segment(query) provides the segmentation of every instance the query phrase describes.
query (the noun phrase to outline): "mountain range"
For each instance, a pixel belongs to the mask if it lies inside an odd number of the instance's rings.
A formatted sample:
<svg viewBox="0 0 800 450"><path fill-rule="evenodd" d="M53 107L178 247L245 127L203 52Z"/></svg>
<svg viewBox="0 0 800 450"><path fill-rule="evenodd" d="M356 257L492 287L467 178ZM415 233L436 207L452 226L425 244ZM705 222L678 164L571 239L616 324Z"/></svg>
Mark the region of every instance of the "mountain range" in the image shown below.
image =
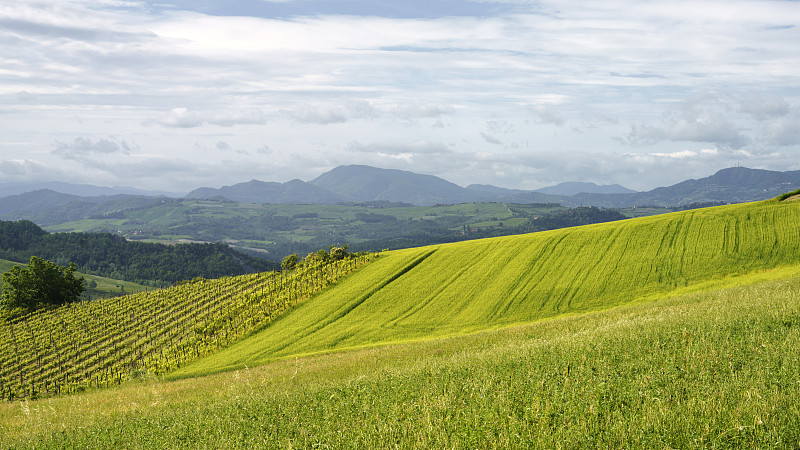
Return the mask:
<svg viewBox="0 0 800 450"><path fill-rule="evenodd" d="M348 165L337 167L308 182L293 180L286 183L266 183L255 180L217 189L201 188L189 192L185 197L205 199L222 198L245 203L307 203L330 204L345 202L371 202L382 201L406 203L416 205L451 204L474 202L513 201L518 196L525 203L531 202L527 197L536 197L534 201L557 201L557 196L569 196L581 193L610 194L631 193L636 192L618 185L601 186L591 183L569 182L535 191L506 189L488 185L471 185L465 188L435 176L394 169L384 169L360 165Z"/></svg>
<svg viewBox="0 0 800 450"><path fill-rule="evenodd" d="M451 204L474 202L541 203L559 203L565 206L595 206L609 208L620 208L636 206L677 206L695 203L732 203L763 200L800 187L800 171L774 171L736 167L723 169L708 177L688 180L666 187L661 187L645 192L635 192L618 185L599 186L593 183L566 183L538 190L522 190L475 184L462 187L438 177L405 171L357 165L339 166L310 181L294 180L285 183L253 181L217 188L204 187L189 192L184 198L223 199L245 203L300 204L332 204L352 202L393 202L417 205ZM47 226L49 217L57 215L61 221L68 217L74 220L99 215L107 216L115 212L144 207L155 202L170 202L169 197L125 194L110 188L52 183L49 188L20 193L13 189L6 190L0 185L0 219L13 220L25 218ZM110 193L115 195L77 195L65 192Z"/></svg>
<svg viewBox="0 0 800 450"><path fill-rule="evenodd" d="M619 185L600 186L593 183L571 182L537 190L506 189L489 185L472 184L465 188L435 176L405 171L356 165L338 167L308 182L295 180L285 183L265 183L256 181L218 188L201 188L187 194L186 198L226 198L233 201L252 203L323 203L390 201L421 205L448 204L475 202L540 203L559 203L565 206L593 206L615 208L638 206L676 206L694 203L734 203L766 199L797 188L800 184L800 171L783 172L737 167L723 169L708 177L688 180L668 187L662 187L644 192L636 192Z"/></svg>

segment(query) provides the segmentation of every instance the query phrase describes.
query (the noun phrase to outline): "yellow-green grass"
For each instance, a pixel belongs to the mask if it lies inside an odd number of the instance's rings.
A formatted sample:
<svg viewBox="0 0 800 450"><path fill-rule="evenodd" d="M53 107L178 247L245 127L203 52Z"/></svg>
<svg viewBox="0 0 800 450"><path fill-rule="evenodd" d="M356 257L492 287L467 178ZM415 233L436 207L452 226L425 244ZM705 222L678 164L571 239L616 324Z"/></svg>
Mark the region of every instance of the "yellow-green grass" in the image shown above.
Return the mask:
<svg viewBox="0 0 800 450"><path fill-rule="evenodd" d="M697 210L525 235L480 240L389 252L334 288L304 304L252 337L174 372L175 377L193 376L259 364L280 358L355 347L451 335L535 321L556 316L603 309L631 302L651 300L670 293L710 284L735 284L737 275L796 264L800 258L800 203L770 201Z"/></svg>
<svg viewBox="0 0 800 450"><path fill-rule="evenodd" d="M117 388L73 396L0 404L0 448L581 448L798 448L800 437L800 277L782 278L800 269L796 266L766 273L742 275L739 280L748 286L703 292L466 335L288 359L258 367L172 382L138 381ZM775 280L749 284L766 277Z"/></svg>

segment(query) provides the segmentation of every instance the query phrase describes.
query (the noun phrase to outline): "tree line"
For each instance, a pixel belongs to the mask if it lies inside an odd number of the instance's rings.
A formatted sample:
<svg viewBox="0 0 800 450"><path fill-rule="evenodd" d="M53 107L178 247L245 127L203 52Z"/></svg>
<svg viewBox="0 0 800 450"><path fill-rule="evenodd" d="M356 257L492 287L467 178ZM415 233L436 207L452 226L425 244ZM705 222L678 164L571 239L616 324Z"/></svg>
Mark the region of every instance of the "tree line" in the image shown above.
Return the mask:
<svg viewBox="0 0 800 450"><path fill-rule="evenodd" d="M240 253L221 243L207 244L185 244L169 245L128 241L122 237L107 233L47 233L31 221L17 221L0 221L0 258L18 262L27 261L32 255L51 261L62 267L74 263L81 272L122 280L152 285L169 284L197 277L215 278L275 269L278 264Z"/></svg>

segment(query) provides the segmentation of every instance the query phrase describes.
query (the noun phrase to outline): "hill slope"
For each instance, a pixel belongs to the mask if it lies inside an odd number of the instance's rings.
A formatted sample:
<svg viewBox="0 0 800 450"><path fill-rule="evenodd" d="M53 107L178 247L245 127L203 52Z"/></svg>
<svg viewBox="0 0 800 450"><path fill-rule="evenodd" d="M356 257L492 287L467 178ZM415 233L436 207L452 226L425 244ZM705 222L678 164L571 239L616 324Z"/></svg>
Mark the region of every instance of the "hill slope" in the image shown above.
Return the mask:
<svg viewBox="0 0 800 450"><path fill-rule="evenodd" d="M390 252L335 287L303 305L251 338L177 372L176 376L200 374L261 363L282 357L396 341L451 335L547 318L569 313L596 310L655 297L693 285L753 271L799 263L800 233L795 224L800 222L800 203L770 201L682 212L653 217L524 235L480 240Z"/></svg>

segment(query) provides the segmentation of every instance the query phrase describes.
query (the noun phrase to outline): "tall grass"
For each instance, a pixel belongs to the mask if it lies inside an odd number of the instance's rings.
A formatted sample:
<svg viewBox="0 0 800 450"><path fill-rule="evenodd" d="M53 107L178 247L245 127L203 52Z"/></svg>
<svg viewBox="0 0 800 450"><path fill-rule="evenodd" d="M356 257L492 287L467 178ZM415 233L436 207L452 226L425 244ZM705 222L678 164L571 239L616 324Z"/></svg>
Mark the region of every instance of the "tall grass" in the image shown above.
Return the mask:
<svg viewBox="0 0 800 450"><path fill-rule="evenodd" d="M667 299L475 334L280 361L270 365L170 383L146 382L79 396L0 405L0 446L48 448L122 447L127 448L363 448L578 448L587 447L620 448L798 448L800 435L800 277Z"/></svg>

